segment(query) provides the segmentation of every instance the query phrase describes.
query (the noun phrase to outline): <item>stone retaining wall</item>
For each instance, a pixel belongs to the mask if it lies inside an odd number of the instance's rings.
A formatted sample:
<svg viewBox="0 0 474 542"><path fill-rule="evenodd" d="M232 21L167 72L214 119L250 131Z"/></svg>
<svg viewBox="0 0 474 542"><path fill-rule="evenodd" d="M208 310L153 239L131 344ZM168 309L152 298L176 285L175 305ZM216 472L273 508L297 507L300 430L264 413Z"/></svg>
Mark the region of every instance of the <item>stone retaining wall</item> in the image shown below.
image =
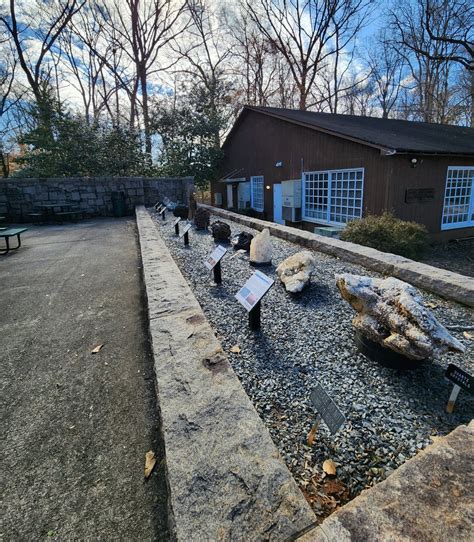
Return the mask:
<svg viewBox="0 0 474 542"><path fill-rule="evenodd" d="M411 260L394 254L382 252L372 248L319 235L313 233L242 215L207 205L199 204L215 215L225 218L258 230L269 228L271 235L305 246L363 266L386 275L394 276L424 290L430 291L443 297L473 307L474 303L474 279L463 275Z"/></svg>
<svg viewBox="0 0 474 542"><path fill-rule="evenodd" d="M6 179L0 180L0 216L6 216L10 222L23 222L31 220L27 215L36 211L38 205L47 204L73 204L88 216L109 216L113 215L112 198L112 192L123 192L125 196L126 214L133 214L136 205L140 204L150 206L167 196L172 202L188 202L189 194L194 188L194 181L192 177L176 178L116 177L101 177L96 178L74 177L75 178L21 179Z"/></svg>
<svg viewBox="0 0 474 542"><path fill-rule="evenodd" d="M177 541L284 541L296 539L298 534L314 524L316 518L281 458L268 432L232 369L202 310L164 243L148 212L142 207L138 207L136 213L148 307L149 329L154 359L157 389L166 453L166 466L170 497L170 521Z"/></svg>

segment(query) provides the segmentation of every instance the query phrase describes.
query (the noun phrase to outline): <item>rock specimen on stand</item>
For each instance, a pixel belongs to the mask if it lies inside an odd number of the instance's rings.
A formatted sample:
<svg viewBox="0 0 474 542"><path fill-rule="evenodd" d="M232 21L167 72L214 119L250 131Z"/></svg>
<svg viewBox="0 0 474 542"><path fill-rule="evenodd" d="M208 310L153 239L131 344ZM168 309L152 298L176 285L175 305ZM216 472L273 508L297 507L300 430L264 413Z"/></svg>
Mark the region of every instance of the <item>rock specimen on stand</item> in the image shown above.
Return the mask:
<svg viewBox="0 0 474 542"><path fill-rule="evenodd" d="M272 255L272 244L270 238L270 232L266 227L262 232L258 234L252 239L250 247L250 262L256 265L262 265L271 263Z"/></svg>
<svg viewBox="0 0 474 542"><path fill-rule="evenodd" d="M194 219L195 227L199 230L206 229L209 227L210 217L210 212L207 210L203 208L199 207L195 212Z"/></svg>
<svg viewBox="0 0 474 542"><path fill-rule="evenodd" d="M231 235L231 230L229 225L225 223L220 221L215 221L211 226L212 233L213 237L216 241L228 242Z"/></svg>
<svg viewBox="0 0 474 542"><path fill-rule="evenodd" d="M312 254L308 251L301 251L289 257L279 264L276 270L279 278L284 284L287 291L294 293L302 291L305 286L309 284L312 272L314 271L316 262Z"/></svg>
<svg viewBox="0 0 474 542"><path fill-rule="evenodd" d="M231 239L231 243L233 246L234 250L244 250L249 252L251 242L253 238L253 235L247 232L242 232Z"/></svg>
<svg viewBox="0 0 474 542"><path fill-rule="evenodd" d="M342 295L358 313L352 323L365 337L406 357L415 360L432 359L450 350L461 352L465 352L465 347L446 330L423 304L421 297L417 290L409 284L392 277L381 279L349 274L336 275L336 283Z"/></svg>
<svg viewBox="0 0 474 542"><path fill-rule="evenodd" d="M173 211L173 215L176 217L179 217L183 219L187 219L188 217L189 210L187 206L183 205L176 205L176 206Z"/></svg>

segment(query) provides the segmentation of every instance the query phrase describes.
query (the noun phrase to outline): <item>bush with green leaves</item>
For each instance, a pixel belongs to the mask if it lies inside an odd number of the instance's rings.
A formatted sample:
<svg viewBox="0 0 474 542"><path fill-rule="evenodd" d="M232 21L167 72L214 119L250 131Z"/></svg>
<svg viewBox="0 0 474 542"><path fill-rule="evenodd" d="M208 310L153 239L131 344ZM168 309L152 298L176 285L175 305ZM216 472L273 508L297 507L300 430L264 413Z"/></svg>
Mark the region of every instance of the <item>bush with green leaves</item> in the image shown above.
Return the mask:
<svg viewBox="0 0 474 542"><path fill-rule="evenodd" d="M428 233L425 226L416 222L402 220L395 217L390 212L385 212L381 215L370 215L362 219L349 222L339 237L343 240L374 248L384 252L388 252L414 259L420 257L426 248L428 240Z"/></svg>

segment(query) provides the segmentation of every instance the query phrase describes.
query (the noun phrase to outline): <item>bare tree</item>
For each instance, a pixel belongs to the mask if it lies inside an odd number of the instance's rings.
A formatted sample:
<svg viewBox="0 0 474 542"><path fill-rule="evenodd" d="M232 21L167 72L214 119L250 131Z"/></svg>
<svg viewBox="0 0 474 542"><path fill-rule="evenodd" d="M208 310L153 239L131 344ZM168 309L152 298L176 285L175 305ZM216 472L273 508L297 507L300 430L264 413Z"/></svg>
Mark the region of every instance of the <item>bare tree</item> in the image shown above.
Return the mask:
<svg viewBox="0 0 474 542"><path fill-rule="evenodd" d="M441 104L445 103L449 94L449 79L456 65L460 66L469 72L471 81L470 100L474 102L474 5L471 0L419 0L416 4L405 1L390 13L390 21L397 45L412 53L418 65L424 68L425 74L423 84L426 88L425 97L425 108L428 113L428 120L432 120L433 116L430 112L436 103ZM446 121L446 115L442 114L435 120ZM439 81L440 76L445 77L448 81ZM474 125L474 117L471 115L471 125Z"/></svg>
<svg viewBox="0 0 474 542"><path fill-rule="evenodd" d="M390 44L386 31L382 31L377 37L373 46L369 49L367 62L370 70L371 78L375 91L374 98L381 110L382 118L388 118L397 105L402 88L404 71L404 59L397 49Z"/></svg>
<svg viewBox="0 0 474 542"><path fill-rule="evenodd" d="M284 57L289 66L291 75L298 90L299 98L299 109L308 108L308 98L318 75L336 50L344 50L349 47L360 29L370 4L370 0L258 0L252 1L246 0L246 6L250 16L260 31Z"/></svg>
<svg viewBox="0 0 474 542"><path fill-rule="evenodd" d="M130 117L132 125L137 117L138 101L138 88L141 92L141 105L145 138L145 149L150 157L152 148L149 103L149 86L151 77L158 72L168 70L176 61L168 58L168 62L164 64L159 56L167 46L183 32L183 26L180 22L186 6L184 0L114 0L112 4L107 7L107 21L117 36L117 44L129 58L134 65L135 77L129 94L131 99L130 108Z"/></svg>
<svg viewBox="0 0 474 542"><path fill-rule="evenodd" d="M13 40L19 64L24 72L36 102L40 105L43 99L42 87L45 80L51 75L45 72L45 66L48 62L48 58L59 37L73 17L85 5L85 0L55 0L51 1L41 0L36 0L34 13L29 14L30 23L19 22L15 7L15 0L10 0L9 13L0 15L0 21ZM37 55L28 50L26 40L33 38L38 42L39 46Z"/></svg>

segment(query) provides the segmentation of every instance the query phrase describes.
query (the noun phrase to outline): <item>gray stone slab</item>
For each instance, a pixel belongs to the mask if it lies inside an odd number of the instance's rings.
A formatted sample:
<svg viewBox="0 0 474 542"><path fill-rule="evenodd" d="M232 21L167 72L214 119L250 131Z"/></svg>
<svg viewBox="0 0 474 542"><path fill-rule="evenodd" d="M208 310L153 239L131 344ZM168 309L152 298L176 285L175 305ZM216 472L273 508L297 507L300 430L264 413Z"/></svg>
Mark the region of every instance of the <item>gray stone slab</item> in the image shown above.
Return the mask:
<svg viewBox="0 0 474 542"><path fill-rule="evenodd" d="M162 419L171 507L177 541L246 541L261 540L284 541L315 521L315 516L279 455L266 429L232 369L198 303L167 249L149 215L143 207L137 207L136 211L150 321L150 332L155 360L158 396Z"/></svg>
<svg viewBox="0 0 474 542"><path fill-rule="evenodd" d="M467 426L460 426L445 437L441 438L395 471L387 480L366 491L326 519L319 527L299 538L299 542L378 542L382 541L405 542L471 542L474 538L474 471L472 467L474 458L474 421Z"/></svg>
<svg viewBox="0 0 474 542"><path fill-rule="evenodd" d="M200 204L200 205L216 215L259 230L269 228L271 235L309 247L378 272L388 275L392 275L425 290L430 291L445 298L470 306L474 306L474 279L460 274L411 260L395 254L381 252L375 249L327 237L285 226L241 215L216 207Z"/></svg>

